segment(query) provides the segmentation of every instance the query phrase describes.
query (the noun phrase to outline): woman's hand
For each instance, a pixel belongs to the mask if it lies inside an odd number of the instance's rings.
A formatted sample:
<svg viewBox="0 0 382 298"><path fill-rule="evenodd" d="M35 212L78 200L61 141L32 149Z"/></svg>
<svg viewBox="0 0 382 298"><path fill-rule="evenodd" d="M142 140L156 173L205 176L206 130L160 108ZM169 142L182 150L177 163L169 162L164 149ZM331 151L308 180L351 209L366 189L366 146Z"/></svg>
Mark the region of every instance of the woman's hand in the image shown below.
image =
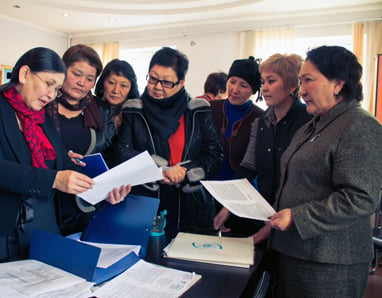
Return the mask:
<svg viewBox="0 0 382 298"><path fill-rule="evenodd" d="M118 189L119 188L114 188L109 194L106 200L107 201L112 205L117 204L123 201L125 201L124 200L128 193L130 193L131 189L131 185L123 185Z"/></svg>
<svg viewBox="0 0 382 298"><path fill-rule="evenodd" d="M255 245L269 238L269 237L271 233L271 227L268 225L266 225L262 228L255 234L253 236L254 245Z"/></svg>
<svg viewBox="0 0 382 298"><path fill-rule="evenodd" d="M71 150L69 150L68 153L68 155L73 163L79 166L85 167L84 166L87 164L84 162L80 160L82 160L84 156L78 153L76 153Z"/></svg>
<svg viewBox="0 0 382 298"><path fill-rule="evenodd" d="M284 231L288 229L293 225L292 210L288 208L280 211L273 215L270 219L271 219L269 223L266 224L270 225L273 228L279 230Z"/></svg>
<svg viewBox="0 0 382 298"><path fill-rule="evenodd" d="M78 194L83 192L89 189L91 189L94 184L94 180L87 176L78 172L69 170L65 170L61 171L58 171L53 184L53 188L61 191L67 193L74 194Z"/></svg>
<svg viewBox="0 0 382 298"><path fill-rule="evenodd" d="M184 181L186 176L187 168L178 165L174 165L167 170L165 171L163 171L163 183L170 185L175 185L180 183Z"/></svg>
<svg viewBox="0 0 382 298"><path fill-rule="evenodd" d="M214 229L216 230L220 230L223 232L230 232L231 229L224 226L224 224L227 220L229 217L230 213L228 209L224 207L220 210L220 211L214 218L213 225L214 223Z"/></svg>

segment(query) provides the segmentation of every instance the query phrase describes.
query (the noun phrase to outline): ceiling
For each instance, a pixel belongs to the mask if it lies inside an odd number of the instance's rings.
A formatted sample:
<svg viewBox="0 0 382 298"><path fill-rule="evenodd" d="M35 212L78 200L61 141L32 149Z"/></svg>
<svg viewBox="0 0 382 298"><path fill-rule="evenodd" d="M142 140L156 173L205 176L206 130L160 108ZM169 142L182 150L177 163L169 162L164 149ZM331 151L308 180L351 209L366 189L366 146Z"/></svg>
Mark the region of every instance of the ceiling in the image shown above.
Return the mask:
<svg viewBox="0 0 382 298"><path fill-rule="evenodd" d="M324 22L337 23L382 19L382 0L322 0L318 1L296 0L153 0L0 0L0 15L4 18L9 18L74 37L119 32L134 32L146 30L159 30L163 32L198 32L216 30L245 30L259 28L315 24Z"/></svg>

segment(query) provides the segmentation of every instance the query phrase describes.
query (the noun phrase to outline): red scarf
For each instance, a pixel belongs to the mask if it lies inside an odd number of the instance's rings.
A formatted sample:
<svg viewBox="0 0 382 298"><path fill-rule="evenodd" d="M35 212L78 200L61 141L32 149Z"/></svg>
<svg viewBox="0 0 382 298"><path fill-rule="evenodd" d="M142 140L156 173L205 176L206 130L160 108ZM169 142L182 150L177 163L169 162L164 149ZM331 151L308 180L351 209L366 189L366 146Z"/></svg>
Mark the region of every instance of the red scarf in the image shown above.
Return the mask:
<svg viewBox="0 0 382 298"><path fill-rule="evenodd" d="M23 133L31 151L32 159L32 167L48 168L47 167L44 160L52 160L56 158L56 152L39 124L45 123L45 110L35 111L27 107L15 87L4 92L4 97L14 109L21 123Z"/></svg>

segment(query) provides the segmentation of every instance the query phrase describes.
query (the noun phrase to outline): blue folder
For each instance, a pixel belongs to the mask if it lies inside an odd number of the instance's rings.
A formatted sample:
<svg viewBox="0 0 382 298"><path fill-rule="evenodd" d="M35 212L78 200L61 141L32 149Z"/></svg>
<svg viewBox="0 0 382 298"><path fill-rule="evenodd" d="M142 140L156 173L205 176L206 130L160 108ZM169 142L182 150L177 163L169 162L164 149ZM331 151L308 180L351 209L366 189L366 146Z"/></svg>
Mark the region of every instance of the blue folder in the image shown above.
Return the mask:
<svg viewBox="0 0 382 298"><path fill-rule="evenodd" d="M85 162L87 164L82 169L85 174L92 178L93 178L107 171L108 167L101 154L99 153L94 153L96 154L85 155L81 161Z"/></svg>
<svg viewBox="0 0 382 298"><path fill-rule="evenodd" d="M143 258L145 257L153 220L157 213L159 205L159 199L155 198L137 195L129 194L124 201L116 205L106 204L104 208L95 212L86 229L82 235L81 240L91 242L95 242L117 244L141 245L140 257Z"/></svg>
<svg viewBox="0 0 382 298"><path fill-rule="evenodd" d="M107 268L101 268L96 266L101 252L100 248L93 246L68 238L55 234L39 230L33 230L29 258L37 260L61 269L81 277L96 284L99 284L112 278L126 270L138 261L139 257L133 252L126 256Z"/></svg>

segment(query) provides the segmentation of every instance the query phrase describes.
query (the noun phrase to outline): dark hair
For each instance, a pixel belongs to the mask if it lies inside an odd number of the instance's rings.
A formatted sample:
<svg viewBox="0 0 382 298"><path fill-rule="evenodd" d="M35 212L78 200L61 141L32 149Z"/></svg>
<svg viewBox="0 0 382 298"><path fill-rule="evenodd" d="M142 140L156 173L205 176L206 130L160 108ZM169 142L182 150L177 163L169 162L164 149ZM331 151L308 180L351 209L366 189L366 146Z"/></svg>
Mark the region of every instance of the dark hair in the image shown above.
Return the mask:
<svg viewBox="0 0 382 298"><path fill-rule="evenodd" d="M19 74L21 66L28 66L32 72L43 72L66 73L66 67L61 58L56 52L48 48L41 47L37 47L27 51L19 58L14 67L11 74L10 82L6 84L1 87L1 91L7 90L19 83Z"/></svg>
<svg viewBox="0 0 382 298"><path fill-rule="evenodd" d="M71 47L67 49L62 58L66 66L67 67L71 66L76 62L82 61L86 61L91 66L96 68L96 77L97 77L101 74L102 70L102 63L100 58L96 51L92 48L88 46L80 44L72 46Z"/></svg>
<svg viewBox="0 0 382 298"><path fill-rule="evenodd" d="M339 94L343 99L348 101L355 99L360 102L363 99L361 79L362 73L362 67L358 61L357 57L351 52L345 48L340 46L321 46L308 52L305 61L311 61L317 68L327 79L332 80L338 79L344 81L345 83Z"/></svg>
<svg viewBox="0 0 382 298"><path fill-rule="evenodd" d="M207 78L204 85L204 92L207 93L211 93L215 96L217 96L220 92L223 93L226 91L227 75L226 73L222 72L213 72L215 73L210 73Z"/></svg>
<svg viewBox="0 0 382 298"><path fill-rule="evenodd" d="M118 59L114 59L107 64L104 69L96 85L95 93L101 100L104 94L104 81L113 73L119 76L122 76L128 79L131 83L131 88L128 94L125 99L135 98L139 98L139 94L136 75L132 67L128 62Z"/></svg>
<svg viewBox="0 0 382 298"><path fill-rule="evenodd" d="M163 47L155 53L151 59L149 66L149 72L154 65L159 65L167 67L171 67L176 73L179 80L184 80L185 76L187 72L189 63L188 58L184 54L177 50L173 49L169 47Z"/></svg>

